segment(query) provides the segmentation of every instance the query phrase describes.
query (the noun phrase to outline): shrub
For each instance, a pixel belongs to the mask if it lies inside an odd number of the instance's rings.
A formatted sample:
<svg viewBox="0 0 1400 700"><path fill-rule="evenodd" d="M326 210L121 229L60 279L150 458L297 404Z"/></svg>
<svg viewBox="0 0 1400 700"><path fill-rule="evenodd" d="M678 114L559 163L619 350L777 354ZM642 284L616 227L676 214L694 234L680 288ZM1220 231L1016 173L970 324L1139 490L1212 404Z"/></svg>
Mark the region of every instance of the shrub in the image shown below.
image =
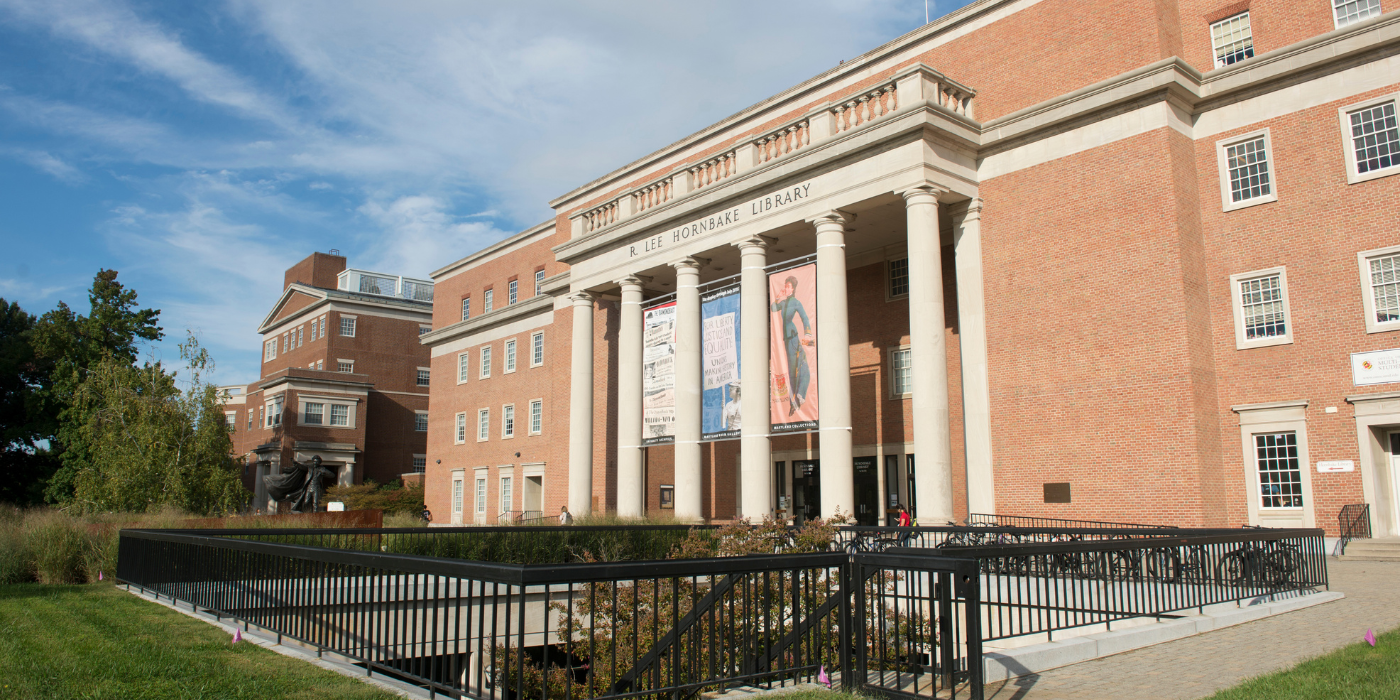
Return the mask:
<svg viewBox="0 0 1400 700"><path fill-rule="evenodd" d="M0 509L0 584L22 583L32 581L34 577L34 569L32 555L28 546L25 530L22 528L24 512L16 508L4 507Z"/></svg>
<svg viewBox="0 0 1400 700"><path fill-rule="evenodd" d="M38 582L48 584L82 583L87 581L86 569L90 546L90 539L85 527L74 518L60 511L35 511L25 522L24 529L28 548L32 555L35 574Z"/></svg>
<svg viewBox="0 0 1400 700"><path fill-rule="evenodd" d="M368 480L362 484L346 486L334 486L327 491L327 499L345 502L346 510L378 509L386 514L399 513L418 515L424 509L424 490L420 487L406 487L398 480L382 486Z"/></svg>

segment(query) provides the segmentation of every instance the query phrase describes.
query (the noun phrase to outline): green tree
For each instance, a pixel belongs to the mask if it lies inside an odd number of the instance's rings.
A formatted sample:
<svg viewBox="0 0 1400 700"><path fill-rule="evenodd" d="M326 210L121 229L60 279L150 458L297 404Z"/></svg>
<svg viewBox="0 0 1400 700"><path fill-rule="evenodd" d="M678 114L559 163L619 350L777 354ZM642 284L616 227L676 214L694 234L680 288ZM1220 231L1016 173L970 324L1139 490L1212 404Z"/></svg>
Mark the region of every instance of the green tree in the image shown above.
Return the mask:
<svg viewBox="0 0 1400 700"><path fill-rule="evenodd" d="M36 320L16 303L0 300L0 471L6 478L0 481L0 502L30 506L42 502L44 485L57 466L57 461L47 448L54 431L57 421L43 410L42 394L50 383L51 367L36 356L32 344L32 333Z"/></svg>
<svg viewBox="0 0 1400 700"><path fill-rule="evenodd" d="M179 347L189 373L186 389L181 390L174 372L167 372L159 362L148 362L139 367L117 353L107 354L90 367L74 393L72 405L65 415L84 418L80 424L66 421L63 431L71 440L69 449L81 449L85 460L72 474L73 495L69 505L80 511L144 511L168 505L200 514L221 515L243 506L250 494L242 487L237 463L231 458L231 442L222 403L216 388L203 378L214 366L209 354L192 335Z"/></svg>

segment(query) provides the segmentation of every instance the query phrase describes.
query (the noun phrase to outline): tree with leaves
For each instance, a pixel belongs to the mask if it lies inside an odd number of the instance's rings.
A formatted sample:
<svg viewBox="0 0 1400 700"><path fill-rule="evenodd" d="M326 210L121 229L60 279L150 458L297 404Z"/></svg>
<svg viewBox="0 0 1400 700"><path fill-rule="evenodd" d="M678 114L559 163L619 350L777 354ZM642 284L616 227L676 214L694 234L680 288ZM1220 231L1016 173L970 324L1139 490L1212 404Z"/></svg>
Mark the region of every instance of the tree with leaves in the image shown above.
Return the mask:
<svg viewBox="0 0 1400 700"><path fill-rule="evenodd" d="M43 393L50 384L51 365L40 360L34 352L31 334L37 320L15 303L0 299L0 472L6 476L0 483L0 503L30 505L42 503L46 483L59 464L48 446L57 426L56 416L44 411Z"/></svg>

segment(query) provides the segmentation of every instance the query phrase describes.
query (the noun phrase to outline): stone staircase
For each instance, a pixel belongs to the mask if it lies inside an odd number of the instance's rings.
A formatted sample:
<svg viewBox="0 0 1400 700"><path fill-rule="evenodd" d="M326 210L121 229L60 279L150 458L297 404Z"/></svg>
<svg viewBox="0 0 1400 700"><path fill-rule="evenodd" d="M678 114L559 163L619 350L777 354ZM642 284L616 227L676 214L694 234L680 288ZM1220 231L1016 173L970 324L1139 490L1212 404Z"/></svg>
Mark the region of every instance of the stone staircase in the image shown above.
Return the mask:
<svg viewBox="0 0 1400 700"><path fill-rule="evenodd" d="M1395 561L1400 562L1400 538L1391 537L1389 538L1363 539L1350 540L1345 549L1345 555L1338 558L1342 560L1371 561Z"/></svg>

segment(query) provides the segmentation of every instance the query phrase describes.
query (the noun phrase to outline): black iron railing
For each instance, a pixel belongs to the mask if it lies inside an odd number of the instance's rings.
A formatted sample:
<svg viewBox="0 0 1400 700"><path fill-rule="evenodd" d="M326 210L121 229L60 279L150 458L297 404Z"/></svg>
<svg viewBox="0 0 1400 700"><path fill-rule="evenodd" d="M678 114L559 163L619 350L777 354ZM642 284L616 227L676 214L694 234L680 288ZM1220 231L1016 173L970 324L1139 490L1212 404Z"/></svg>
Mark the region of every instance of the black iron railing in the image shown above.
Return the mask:
<svg viewBox="0 0 1400 700"><path fill-rule="evenodd" d="M1157 529L1167 528L1171 526L1087 520L1063 519L1058 518L991 514L980 514L972 513L966 521L969 526L1035 527L1106 528L1150 528Z"/></svg>
<svg viewBox="0 0 1400 700"><path fill-rule="evenodd" d="M1347 544L1353 539L1372 538L1369 504L1350 504L1344 506L1339 513L1340 554L1344 554Z"/></svg>

